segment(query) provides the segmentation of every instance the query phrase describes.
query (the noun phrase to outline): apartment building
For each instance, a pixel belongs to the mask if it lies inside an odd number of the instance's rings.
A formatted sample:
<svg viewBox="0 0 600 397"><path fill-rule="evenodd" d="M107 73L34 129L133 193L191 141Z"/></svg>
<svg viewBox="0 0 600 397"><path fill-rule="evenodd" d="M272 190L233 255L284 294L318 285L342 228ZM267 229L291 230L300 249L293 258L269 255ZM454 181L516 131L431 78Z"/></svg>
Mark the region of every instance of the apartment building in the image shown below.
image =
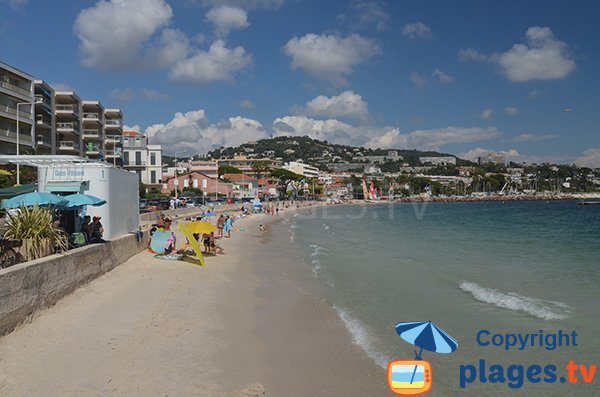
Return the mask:
<svg viewBox="0 0 600 397"><path fill-rule="evenodd" d="M132 131L124 131L122 139L123 155L123 167L130 172L134 172L138 175L140 182L146 185L148 191L153 188L160 190L162 187L161 181L162 175L162 150L161 145L150 145L146 136L138 132Z"/></svg>
<svg viewBox="0 0 600 397"><path fill-rule="evenodd" d="M83 146L82 150L84 155L91 159L104 159L105 149L104 111L105 109L99 101L93 100L82 100L82 115L81 119L82 125L82 140Z"/></svg>
<svg viewBox="0 0 600 397"><path fill-rule="evenodd" d="M42 80L34 80L35 102L35 127L34 125L35 136L36 154L40 155L45 154L53 155L56 154L56 135L55 112L55 91L51 86Z"/></svg>
<svg viewBox="0 0 600 397"><path fill-rule="evenodd" d="M17 154L17 143L19 146L19 153L23 154L27 153L32 154L35 148L34 137L35 126L34 125L34 81L33 77L19 70L1 62L0 63L0 153L5 154Z"/></svg>
<svg viewBox="0 0 600 397"><path fill-rule="evenodd" d="M82 145L83 141L82 134L82 101L76 93L72 91L55 91L55 116L57 141L56 153L66 155L83 155Z"/></svg>
<svg viewBox="0 0 600 397"><path fill-rule="evenodd" d="M111 108L104 109L105 146L105 160L113 165L121 167L123 164L123 149L122 145L123 123L123 115L121 109Z"/></svg>
<svg viewBox="0 0 600 397"><path fill-rule="evenodd" d="M319 169L315 167L309 165L302 162L290 162L284 165L283 168L290 171L308 178L318 178L319 174Z"/></svg>
<svg viewBox="0 0 600 397"><path fill-rule="evenodd" d="M276 160L268 158L252 158L242 155L237 155L232 159L218 159L216 160L219 166L224 165L236 167L242 171L246 174L258 178L268 173L267 168L271 170L277 168L281 165L281 161ZM257 162L267 165L266 169L258 170L253 169L253 164Z"/></svg>

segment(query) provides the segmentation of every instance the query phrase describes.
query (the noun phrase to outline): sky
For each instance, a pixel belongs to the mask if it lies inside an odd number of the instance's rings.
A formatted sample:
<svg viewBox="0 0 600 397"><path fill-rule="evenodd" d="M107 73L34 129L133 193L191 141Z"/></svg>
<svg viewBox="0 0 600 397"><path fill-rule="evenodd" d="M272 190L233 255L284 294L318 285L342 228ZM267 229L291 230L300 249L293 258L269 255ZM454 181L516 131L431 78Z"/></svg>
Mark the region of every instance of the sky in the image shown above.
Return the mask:
<svg viewBox="0 0 600 397"><path fill-rule="evenodd" d="M502 1L342 0L0 0L0 60L47 82L57 89L72 89L85 100L100 100L104 106L122 108L127 128L148 134L151 143L162 144L164 154L185 156L272 136L305 135L334 143L385 148L437 150L470 159L489 152L503 152L512 161L573 163L600 168L600 45L596 44L600 33L600 0L506 0Z"/></svg>

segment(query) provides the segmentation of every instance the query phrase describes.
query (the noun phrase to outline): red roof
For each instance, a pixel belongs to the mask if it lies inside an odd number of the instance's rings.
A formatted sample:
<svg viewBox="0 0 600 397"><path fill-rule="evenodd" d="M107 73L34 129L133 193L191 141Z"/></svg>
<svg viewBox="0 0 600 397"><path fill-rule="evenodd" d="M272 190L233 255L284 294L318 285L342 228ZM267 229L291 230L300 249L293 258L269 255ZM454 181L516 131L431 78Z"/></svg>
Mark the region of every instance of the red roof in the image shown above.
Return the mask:
<svg viewBox="0 0 600 397"><path fill-rule="evenodd" d="M135 131L123 131L122 135L124 136L135 137L144 137L145 135L139 132Z"/></svg>

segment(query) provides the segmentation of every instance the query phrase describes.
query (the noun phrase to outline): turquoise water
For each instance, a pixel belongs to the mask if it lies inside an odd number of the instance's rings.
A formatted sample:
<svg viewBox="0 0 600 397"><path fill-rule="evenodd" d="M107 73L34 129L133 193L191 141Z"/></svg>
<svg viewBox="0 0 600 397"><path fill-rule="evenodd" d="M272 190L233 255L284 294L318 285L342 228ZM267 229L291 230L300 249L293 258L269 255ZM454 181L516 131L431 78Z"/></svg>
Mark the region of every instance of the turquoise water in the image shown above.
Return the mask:
<svg viewBox="0 0 600 397"><path fill-rule="evenodd" d="M600 370L592 384L524 383L521 388L511 389L506 385L475 382L464 389L459 388L460 365L477 364L480 359L505 365L556 364L559 377L566 374L565 366L571 360L583 364L600 364L600 206L580 206L571 200L562 202L444 203L327 207L294 217L289 226L290 239L302 249L304 263L310 266L321 281L326 298L344 321L358 344L383 368L390 359L414 359L414 348L396 336L394 326L399 321L432 321L459 341L459 350L449 355L425 352L422 357L433 365L434 387L430 395L468 395L579 396L600 395ZM481 347L476 342L476 335L482 328L494 333L547 333L576 331L578 346L560 347L552 351L539 346L506 351L499 347Z"/></svg>

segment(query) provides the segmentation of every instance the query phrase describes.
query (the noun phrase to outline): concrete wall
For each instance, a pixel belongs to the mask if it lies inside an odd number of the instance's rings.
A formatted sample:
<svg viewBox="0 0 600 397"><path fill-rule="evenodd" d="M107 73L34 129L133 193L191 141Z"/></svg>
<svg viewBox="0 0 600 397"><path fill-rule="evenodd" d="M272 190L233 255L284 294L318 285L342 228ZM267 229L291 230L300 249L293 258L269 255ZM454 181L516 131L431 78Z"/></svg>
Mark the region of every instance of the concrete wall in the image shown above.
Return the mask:
<svg viewBox="0 0 600 397"><path fill-rule="evenodd" d="M85 284L116 267L147 247L147 232L139 243L133 235L126 235L102 244L95 244L68 251L67 253L54 255L0 270L0 336L11 332L19 325L30 320L36 311L52 306L60 299Z"/></svg>

